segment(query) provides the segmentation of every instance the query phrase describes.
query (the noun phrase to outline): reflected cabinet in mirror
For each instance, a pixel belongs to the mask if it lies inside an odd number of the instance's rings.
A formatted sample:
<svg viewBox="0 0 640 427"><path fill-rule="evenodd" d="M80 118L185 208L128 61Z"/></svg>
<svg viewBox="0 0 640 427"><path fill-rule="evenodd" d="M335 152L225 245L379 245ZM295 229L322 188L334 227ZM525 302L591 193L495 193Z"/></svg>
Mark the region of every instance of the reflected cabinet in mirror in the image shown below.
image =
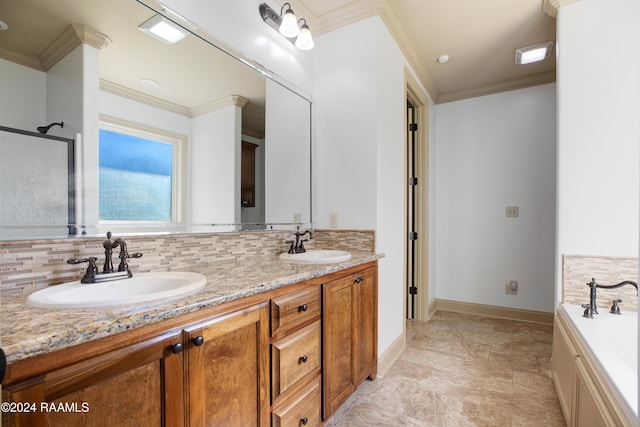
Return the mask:
<svg viewBox="0 0 640 427"><path fill-rule="evenodd" d="M11 167L5 165L0 176L0 194L6 195L0 214L0 240L13 240L103 234L108 229L122 233L187 232L261 229L311 223L311 101L255 65L249 60L222 49L209 35L156 4L132 0L71 0L60 3L47 0L22 0L4 4L1 17L9 28L0 32L0 150L11 153ZM55 149L61 137L72 146L68 163L63 149ZM166 37L158 27L170 30Z"/></svg>

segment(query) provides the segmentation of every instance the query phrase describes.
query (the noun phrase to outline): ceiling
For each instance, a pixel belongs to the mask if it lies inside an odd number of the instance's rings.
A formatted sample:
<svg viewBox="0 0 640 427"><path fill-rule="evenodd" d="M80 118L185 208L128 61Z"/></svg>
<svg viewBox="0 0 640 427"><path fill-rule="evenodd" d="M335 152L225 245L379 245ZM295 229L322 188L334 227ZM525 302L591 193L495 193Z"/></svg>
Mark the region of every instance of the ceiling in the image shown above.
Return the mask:
<svg viewBox="0 0 640 427"><path fill-rule="evenodd" d="M436 103L441 103L546 83L555 82L555 49L549 58L538 63L523 65L515 65L515 49L547 41L555 41L555 18L543 12L543 0L290 0L295 13L309 22L312 33L318 35L372 15L379 15L391 32L421 81ZM443 64L438 63L437 58L445 54L450 56L449 62Z"/></svg>
<svg viewBox="0 0 640 427"><path fill-rule="evenodd" d="M169 45L155 39L138 30L138 26L157 14L135 0L1 0L0 19L10 27L7 31L0 31L0 57L39 70L46 71L79 44L80 40L100 49L100 81L101 89L190 117L195 117L221 107L246 103L242 110L243 133L259 138L264 137L265 93L266 88L265 77L200 38L190 35L174 45ZM141 84L141 78L158 81L159 87L148 87ZM71 25L80 23L85 27L72 29Z"/></svg>
<svg viewBox="0 0 640 427"><path fill-rule="evenodd" d="M543 62L525 65L515 65L515 52L517 48L555 39L555 18L543 13L543 0L289 0L297 15L307 20L315 37L370 16L379 15L387 26L434 102L441 103L551 82L555 81L555 51ZM43 63L38 57L54 38L72 23L82 22L110 39L109 46L101 50L101 78L120 86L131 87L151 97L166 97L172 103L188 111L232 94L249 99L247 114L254 108L258 116L264 108L264 85L257 82L248 88L244 79L241 84L225 83L223 94L212 84L223 79L200 62L205 58L216 64L220 59L211 55L196 55L197 65L189 64L190 55L168 60L167 51L178 46L166 46L137 31L136 27L154 14L131 0L90 1L86 0L65 0L53 2L49 0L3 0L0 18L10 26L10 31L0 31L0 56L37 68ZM176 74L175 65L187 70L201 70L200 76L188 77L189 81L199 81L192 99L185 99L184 77L180 92L168 95L170 85L162 85ZM133 57L131 50L148 52L143 61L151 72L140 69L134 77L123 72L133 67L130 59L126 67L114 63ZM153 89L140 87L138 80L144 77L161 81L160 88ZM249 76L253 71L244 66L225 71L227 76ZM179 43L181 53L196 46L202 40L186 40ZM132 4L139 6L135 12L123 12L122 8ZM443 65L436 61L443 54L449 55L449 61ZM122 26L129 27L127 35L122 35Z"/></svg>

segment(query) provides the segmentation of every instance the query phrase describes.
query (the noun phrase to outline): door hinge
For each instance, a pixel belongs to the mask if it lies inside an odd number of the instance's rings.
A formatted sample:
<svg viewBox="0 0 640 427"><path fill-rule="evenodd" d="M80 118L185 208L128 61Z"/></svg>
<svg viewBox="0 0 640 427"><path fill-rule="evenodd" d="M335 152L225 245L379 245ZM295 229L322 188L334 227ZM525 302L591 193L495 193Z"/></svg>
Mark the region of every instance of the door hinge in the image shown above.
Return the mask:
<svg viewBox="0 0 640 427"><path fill-rule="evenodd" d="M409 124L409 130L410 132L414 132L418 130L418 126L417 123L413 123Z"/></svg>
<svg viewBox="0 0 640 427"><path fill-rule="evenodd" d="M409 240L414 241L412 240L417 240L418 238L417 232L409 232Z"/></svg>
<svg viewBox="0 0 640 427"><path fill-rule="evenodd" d="M409 293L412 295L416 295L418 292L418 288L415 286L410 286L409 289Z"/></svg>
<svg viewBox="0 0 640 427"><path fill-rule="evenodd" d="M418 178L416 177L410 177L409 180L409 184L410 186L414 186L418 184Z"/></svg>

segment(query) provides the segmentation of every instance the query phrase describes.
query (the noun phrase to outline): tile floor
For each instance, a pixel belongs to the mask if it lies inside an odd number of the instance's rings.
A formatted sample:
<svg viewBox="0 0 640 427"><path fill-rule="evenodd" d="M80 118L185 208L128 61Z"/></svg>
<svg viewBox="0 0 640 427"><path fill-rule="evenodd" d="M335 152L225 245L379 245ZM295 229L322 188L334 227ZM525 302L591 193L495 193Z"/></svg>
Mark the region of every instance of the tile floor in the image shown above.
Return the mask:
<svg viewBox="0 0 640 427"><path fill-rule="evenodd" d="M441 427L480 426L566 426L553 384L549 376L553 326L439 311L427 322L407 321L407 348L388 372L374 381L366 381L327 423L327 427L370 426L434 426Z"/></svg>

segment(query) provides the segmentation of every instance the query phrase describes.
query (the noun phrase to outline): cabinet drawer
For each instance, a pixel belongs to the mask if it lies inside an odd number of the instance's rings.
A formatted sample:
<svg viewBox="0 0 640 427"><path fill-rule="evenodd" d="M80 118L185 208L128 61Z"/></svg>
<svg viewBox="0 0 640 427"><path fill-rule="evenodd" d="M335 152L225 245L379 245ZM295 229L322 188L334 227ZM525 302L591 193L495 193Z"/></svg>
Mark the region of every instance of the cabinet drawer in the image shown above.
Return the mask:
<svg viewBox="0 0 640 427"><path fill-rule="evenodd" d="M273 427L302 427L300 426L312 427L320 425L321 419L321 378L319 377L312 381L272 413Z"/></svg>
<svg viewBox="0 0 640 427"><path fill-rule="evenodd" d="M277 341L272 344L272 402L276 402L280 396L285 394L306 377L311 374L320 370L320 340L321 334L320 321L316 321L300 330Z"/></svg>
<svg viewBox="0 0 640 427"><path fill-rule="evenodd" d="M283 335L297 326L315 317L320 315L320 309L321 289L318 285L278 297L271 299L271 336Z"/></svg>

